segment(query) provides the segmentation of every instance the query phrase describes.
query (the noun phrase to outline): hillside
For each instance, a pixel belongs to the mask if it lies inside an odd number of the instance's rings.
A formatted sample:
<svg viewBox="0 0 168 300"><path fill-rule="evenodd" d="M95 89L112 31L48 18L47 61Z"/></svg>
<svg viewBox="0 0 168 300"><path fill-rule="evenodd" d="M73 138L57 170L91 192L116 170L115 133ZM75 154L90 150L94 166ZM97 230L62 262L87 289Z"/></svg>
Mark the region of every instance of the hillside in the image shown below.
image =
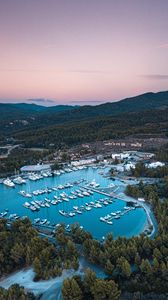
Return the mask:
<svg viewBox="0 0 168 300"><path fill-rule="evenodd" d="M145 111L151 109L165 108L168 107L168 92L160 92L158 93L148 93L140 95L135 97L129 98L116 102L107 103L99 105L93 106L81 106L59 105L50 107L46 107L38 105L32 104L0 104L0 123L4 122L6 125L9 121L13 121L21 119L29 120L29 126L33 125L38 126L44 126L44 119L46 124L50 125L57 124L61 124L65 122L69 122L82 120L99 116L115 116L122 113L131 112L136 112ZM34 118L31 120L32 116Z"/></svg>
<svg viewBox="0 0 168 300"><path fill-rule="evenodd" d="M129 134L142 133L142 132L149 133L157 132L161 134L167 134L168 130L168 92L161 92L159 93L149 93L126 99L113 103L107 103L95 106L81 106L83 107L60 105L61 106L47 107L40 106L33 104L0 104L1 113L0 118L0 134L5 137L15 136L18 140L23 142L29 146L46 146L51 143L53 143L58 146L63 143L63 144L70 145L86 141L114 138L125 136Z"/></svg>
<svg viewBox="0 0 168 300"><path fill-rule="evenodd" d="M70 146L86 142L121 138L132 135L135 136L139 134L144 135L156 134L162 136L168 136L168 109L163 110L159 111L155 109L142 112L138 112L124 113L117 116L109 116L95 117L91 119L53 125L42 127L38 129L24 130L18 131L14 136L19 142L24 143L25 146L30 147L47 147L51 144L54 144L56 148L58 148L63 145Z"/></svg>

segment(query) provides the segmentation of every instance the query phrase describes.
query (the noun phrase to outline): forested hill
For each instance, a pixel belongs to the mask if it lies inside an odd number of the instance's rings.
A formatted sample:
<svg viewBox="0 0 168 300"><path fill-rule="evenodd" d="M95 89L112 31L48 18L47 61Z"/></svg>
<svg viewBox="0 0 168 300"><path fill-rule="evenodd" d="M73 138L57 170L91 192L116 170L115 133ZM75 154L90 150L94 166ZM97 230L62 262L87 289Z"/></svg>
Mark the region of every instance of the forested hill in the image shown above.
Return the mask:
<svg viewBox="0 0 168 300"><path fill-rule="evenodd" d="M11 104L13 103L6 104L8 103L0 103L0 122L5 121L12 121L20 119L25 119L25 120L31 117L35 117L41 115L43 115L43 113L58 113L69 110L76 108L74 106L66 105L59 105L51 107L47 107L39 105L33 104L21 103Z"/></svg>
<svg viewBox="0 0 168 300"><path fill-rule="evenodd" d="M118 120L121 120L125 118L133 118L132 113L139 113L141 118L143 118L143 112L149 111L149 119L151 110L156 111L154 123L157 123L157 111L159 110L165 113L168 108L168 92L161 92L157 93L148 93L116 102L103 104L94 106L77 106L61 105L50 107L46 107L33 104L0 104L0 135L11 134L24 130L26 132L39 130L45 128L46 131L51 130L49 126L71 126L73 123L74 129L77 122L79 126L83 127L83 122L89 122L90 125L102 119L108 123L112 121L110 118L119 116Z"/></svg>
<svg viewBox="0 0 168 300"><path fill-rule="evenodd" d="M165 92L153 93L148 93L137 96L131 98L127 98L123 100L115 102L109 102L104 104L93 106L80 106L62 105L58 105L50 107L45 107L40 105L32 104L27 104L23 103L19 104L0 104L0 122L4 119L9 120L15 120L19 118L26 118L32 116L37 117L39 122L41 116L43 120L44 116L48 117L50 114L51 120L55 118L55 121L64 122L69 118L73 120L73 121L86 118L97 116L116 115L127 112L136 112L143 111L151 109L155 109L163 107L168 107L168 93L166 90Z"/></svg>
<svg viewBox="0 0 168 300"><path fill-rule="evenodd" d="M149 138L151 134L152 135L162 136L168 137L168 109L160 110L154 110L149 110L142 112L136 112L124 113L116 116L112 116L96 117L85 120L78 121L60 124L51 125L39 128L23 129L14 133L13 135L18 143L23 143L27 147L44 147L48 148L49 145L52 144L58 149L64 145L69 146L80 144L86 142L90 142L103 140L123 138L127 136L148 135Z"/></svg>
<svg viewBox="0 0 168 300"><path fill-rule="evenodd" d="M168 107L168 91L164 92L154 93L147 93L137 96L125 99L120 101L110 103L110 102L103 104L95 106L84 106L80 107L74 111L70 111L69 114L73 119L80 118L92 117L100 115L100 116L104 116L109 115L114 116L122 113L129 112L136 112L145 111L151 109L163 108Z"/></svg>

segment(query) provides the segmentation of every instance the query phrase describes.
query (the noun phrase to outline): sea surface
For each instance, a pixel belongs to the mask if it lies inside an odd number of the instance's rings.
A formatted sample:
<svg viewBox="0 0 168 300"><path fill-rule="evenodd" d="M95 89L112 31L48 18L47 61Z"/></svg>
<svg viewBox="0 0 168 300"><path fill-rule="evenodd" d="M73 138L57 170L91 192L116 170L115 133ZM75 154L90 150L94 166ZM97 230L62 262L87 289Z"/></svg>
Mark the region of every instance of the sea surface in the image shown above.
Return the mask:
<svg viewBox="0 0 168 300"><path fill-rule="evenodd" d="M106 215L119 210L124 211L125 202L115 198L115 202L106 206L103 205L102 208L92 208L92 210L84 212L73 217L65 217L60 214L58 210L73 211L73 206L80 206L99 199L107 198L107 196L97 193L90 196L86 196L82 198L73 199L68 202L63 201L62 203L56 205L52 205L48 208L40 208L41 211L33 212L23 206L24 202L30 202L36 200L44 200L46 197L54 201L54 195L59 196L60 193L65 192L68 194L73 191L87 184L84 182L79 185L75 185L71 188L55 191L51 191L53 193L34 196L30 199L24 197L18 194L19 190L24 190L29 193L35 190L49 187L56 187L61 184L63 185L69 182L70 183L83 179L89 182L94 180L99 183L101 188L107 188L111 183L115 184L114 189L118 188L117 192L123 191L126 185L120 180L112 180L106 177L102 176L102 173L107 175L108 167L105 169L89 167L85 169L63 174L59 176L49 177L36 181L27 180L27 183L23 185L18 185L14 188L10 188L0 183L0 212L2 212L6 209L10 210L8 214L17 213L20 217L24 216L28 216L32 221L36 218L47 219L53 224L61 223L70 224L77 222L86 230L92 233L94 237L100 240L110 232L113 234L114 238L121 236L129 237L139 235L144 229L147 224L147 217L143 208L137 208L124 215L119 219L113 220L113 224L111 225L100 221L100 217L104 217Z"/></svg>

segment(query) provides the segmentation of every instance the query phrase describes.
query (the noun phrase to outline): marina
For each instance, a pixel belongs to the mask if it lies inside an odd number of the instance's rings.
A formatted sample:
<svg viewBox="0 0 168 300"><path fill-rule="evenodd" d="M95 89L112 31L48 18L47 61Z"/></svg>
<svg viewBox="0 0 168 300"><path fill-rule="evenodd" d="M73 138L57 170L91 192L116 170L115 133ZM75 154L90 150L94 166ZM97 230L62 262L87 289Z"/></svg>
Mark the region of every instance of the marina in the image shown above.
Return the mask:
<svg viewBox="0 0 168 300"><path fill-rule="evenodd" d="M139 234L144 231L148 223L148 219L147 214L143 206L139 205L133 207L129 207L127 200L122 194L126 186L126 183L118 179L111 181L109 177L107 176L110 166L104 166L94 165L96 166L82 167L73 169L69 167L59 171L59 175L57 174L45 173L41 175L38 174L38 179L34 180L28 176L22 184L15 183L15 187L9 187L4 184L0 184L0 195L1 199L0 207L1 217L6 217L12 220L28 216L36 226L48 226L53 229L61 223L65 223L68 227L73 223L78 222L85 230L90 231L95 238L100 239L108 234L108 232L112 232L115 238L118 236L124 236L128 237ZM30 176L36 177L36 174ZM10 212L6 211L7 208Z"/></svg>

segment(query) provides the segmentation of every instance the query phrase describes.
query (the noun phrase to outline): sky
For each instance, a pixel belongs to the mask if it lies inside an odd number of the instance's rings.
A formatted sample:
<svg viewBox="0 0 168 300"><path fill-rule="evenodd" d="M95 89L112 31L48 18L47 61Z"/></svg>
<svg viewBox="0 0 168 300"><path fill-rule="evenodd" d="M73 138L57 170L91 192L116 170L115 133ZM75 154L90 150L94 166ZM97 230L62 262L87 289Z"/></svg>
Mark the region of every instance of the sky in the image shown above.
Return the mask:
<svg viewBox="0 0 168 300"><path fill-rule="evenodd" d="M79 104L104 102L117 100L150 91L155 92L168 89L168 0L162 0L31 0L0 0L0 102L16 102L35 101L29 99L37 99L36 102L40 104L64 103Z"/></svg>

